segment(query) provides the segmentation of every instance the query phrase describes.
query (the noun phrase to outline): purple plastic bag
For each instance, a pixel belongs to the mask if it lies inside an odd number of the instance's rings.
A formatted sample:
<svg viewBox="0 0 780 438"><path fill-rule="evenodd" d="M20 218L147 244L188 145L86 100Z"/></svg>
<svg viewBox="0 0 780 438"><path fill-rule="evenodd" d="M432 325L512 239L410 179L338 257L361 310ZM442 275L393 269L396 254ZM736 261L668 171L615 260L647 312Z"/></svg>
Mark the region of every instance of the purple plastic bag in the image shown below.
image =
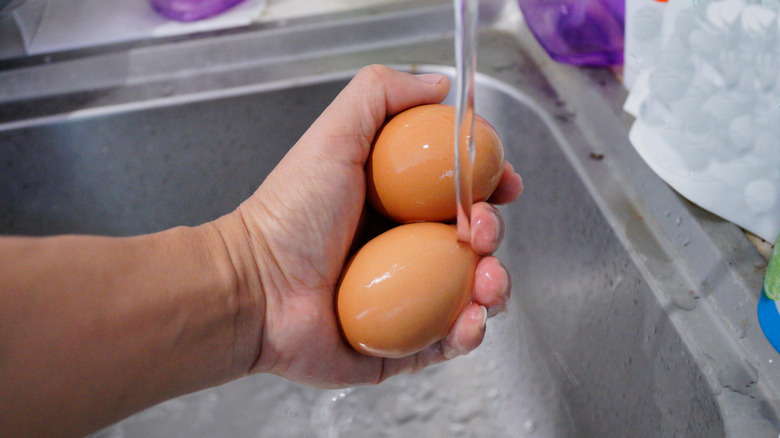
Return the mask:
<svg viewBox="0 0 780 438"><path fill-rule="evenodd" d="M552 58L558 61L571 64L589 66L603 66L623 64L625 7L625 0L518 0L522 11L529 27L539 42Z"/></svg>
<svg viewBox="0 0 780 438"><path fill-rule="evenodd" d="M152 7L159 13L164 16L181 21L194 21L210 17L226 10L244 1L245 0L150 0Z"/></svg>

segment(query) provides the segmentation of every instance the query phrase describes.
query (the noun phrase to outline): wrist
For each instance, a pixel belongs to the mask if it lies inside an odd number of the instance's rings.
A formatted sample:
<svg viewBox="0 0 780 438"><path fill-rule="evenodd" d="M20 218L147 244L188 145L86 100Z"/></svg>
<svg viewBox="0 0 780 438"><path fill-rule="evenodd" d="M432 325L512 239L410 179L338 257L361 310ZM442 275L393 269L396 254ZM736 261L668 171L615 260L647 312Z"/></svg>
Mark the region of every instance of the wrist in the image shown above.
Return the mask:
<svg viewBox="0 0 780 438"><path fill-rule="evenodd" d="M232 316L233 339L231 365L231 377L236 378L248 374L259 357L265 316L265 296L256 254L249 233L239 212L235 211L216 220L197 227L207 248L207 257L213 261L213 265L222 280L221 293L225 294L228 311Z"/></svg>

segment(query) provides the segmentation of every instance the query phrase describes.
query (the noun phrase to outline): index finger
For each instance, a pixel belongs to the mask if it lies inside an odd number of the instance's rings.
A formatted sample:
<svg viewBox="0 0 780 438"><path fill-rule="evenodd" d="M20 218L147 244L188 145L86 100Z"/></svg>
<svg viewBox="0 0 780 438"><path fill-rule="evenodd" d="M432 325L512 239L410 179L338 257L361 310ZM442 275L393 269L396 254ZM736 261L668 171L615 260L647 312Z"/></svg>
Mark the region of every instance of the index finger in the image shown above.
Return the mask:
<svg viewBox="0 0 780 438"><path fill-rule="evenodd" d="M519 197L523 190L523 184L521 176L515 172L512 164L507 161L505 161L502 175L499 184L494 192L487 201L493 204L507 204L513 202Z"/></svg>

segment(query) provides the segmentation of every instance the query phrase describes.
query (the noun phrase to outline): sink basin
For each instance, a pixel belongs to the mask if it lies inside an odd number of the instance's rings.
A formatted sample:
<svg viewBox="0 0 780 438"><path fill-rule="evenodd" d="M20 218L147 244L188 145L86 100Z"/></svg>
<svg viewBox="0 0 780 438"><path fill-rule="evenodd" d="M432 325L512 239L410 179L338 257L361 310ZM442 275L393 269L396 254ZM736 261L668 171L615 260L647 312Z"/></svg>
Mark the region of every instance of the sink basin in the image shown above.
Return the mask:
<svg viewBox="0 0 780 438"><path fill-rule="evenodd" d="M162 403L99 432L94 436L440 437L622 437L626 436L775 437L779 434L780 358L763 337L754 314L766 263L744 233L681 199L648 169L627 141L628 118L619 110L626 93L610 71L573 68L550 61L531 37L514 2L482 1L476 110L493 124L505 142L507 156L523 176L526 190L518 202L503 209L507 232L499 255L513 276L513 296L507 312L490 320L485 343L470 355L428 369L416 375L395 377L378 386L334 391L312 390L270 375L257 375ZM283 23L260 25L219 34L112 47L0 62L0 233L9 234L88 233L122 235L152 232L178 225L196 225L227 213L253 192L288 149L363 64L384 63L412 72L433 71L453 75L451 3L428 0L387 5Z"/></svg>

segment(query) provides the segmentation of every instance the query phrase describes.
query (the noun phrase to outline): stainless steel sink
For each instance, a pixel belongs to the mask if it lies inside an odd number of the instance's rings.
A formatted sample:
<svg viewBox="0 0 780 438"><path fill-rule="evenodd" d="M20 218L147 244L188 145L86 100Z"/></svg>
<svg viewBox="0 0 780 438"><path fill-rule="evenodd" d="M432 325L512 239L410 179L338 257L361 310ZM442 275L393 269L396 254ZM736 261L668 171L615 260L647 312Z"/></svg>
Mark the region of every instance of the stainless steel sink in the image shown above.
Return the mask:
<svg viewBox="0 0 780 438"><path fill-rule="evenodd" d="M269 375L254 376L160 404L99 432L94 436L433 437L652 437L777 437L779 432L780 358L762 336L754 312L766 263L741 230L690 205L661 182L636 155L626 137L629 120L620 109L626 93L610 71L573 68L552 62L534 42L513 2L482 0L477 110L494 125L505 141L508 157L524 177L526 190L518 203L503 209L508 229L500 255L513 276L513 296L508 312L490 321L486 343L472 354L412 376L398 376L378 386L338 391L312 390ZM198 224L230 211L251 192L362 64L383 63L407 70L453 73L452 5L446 0L427 0L387 5L188 38L148 42L0 62L0 232L14 234L92 233L122 235L151 232L177 225Z"/></svg>

